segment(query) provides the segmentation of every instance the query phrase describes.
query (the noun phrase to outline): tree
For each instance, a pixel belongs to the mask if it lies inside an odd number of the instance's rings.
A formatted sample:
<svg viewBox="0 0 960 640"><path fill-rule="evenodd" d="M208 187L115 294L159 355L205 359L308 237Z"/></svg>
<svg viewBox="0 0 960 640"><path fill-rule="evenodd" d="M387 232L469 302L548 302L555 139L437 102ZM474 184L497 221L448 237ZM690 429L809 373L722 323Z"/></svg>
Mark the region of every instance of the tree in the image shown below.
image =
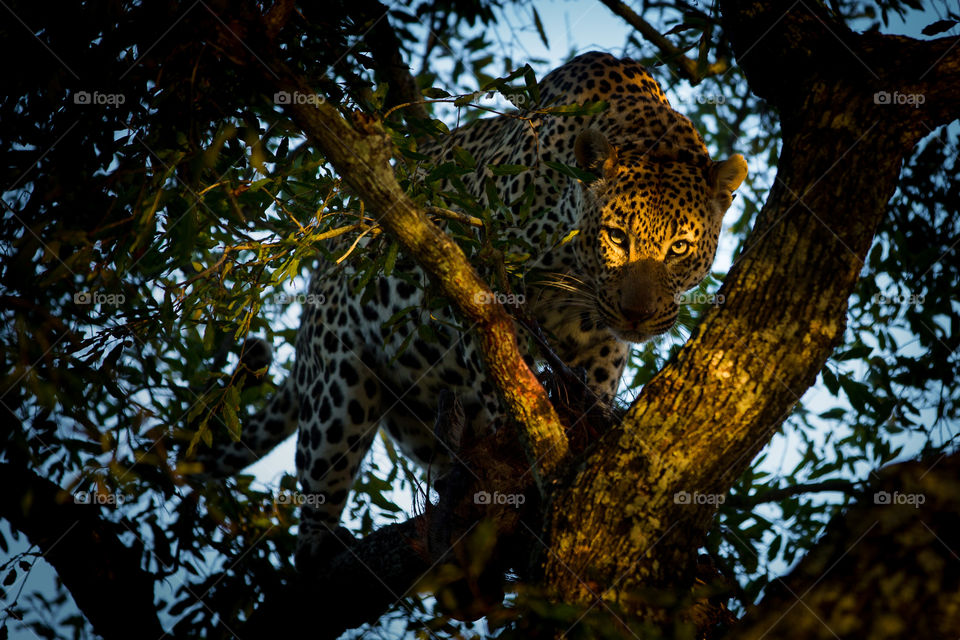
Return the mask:
<svg viewBox="0 0 960 640"><path fill-rule="evenodd" d="M621 414L585 413L566 371L554 370L546 391L520 358L507 310L473 301L489 287L470 263L497 274L502 263L465 233L448 237L430 219L445 215L495 235L477 207L460 202L460 213L422 205L445 194L425 192L402 168L415 139L443 132L431 109L467 111L489 91L525 96L535 69L493 55L494 46L474 29L496 24L502 4L436 1L391 11L371 0L311 7L281 2L119 5L81 2L55 10L18 3L4 34L9 59L42 46L38 70L12 66L6 73L14 90L1 102L0 131L9 155L3 234L5 437L0 515L38 550L8 561L7 587L43 553L84 615L67 623L109 638L143 630L160 636L256 636L291 623L291 604L325 616L316 633L330 637L387 615L441 634L467 633L444 615L431 621L415 588L436 595L440 610L487 622L519 637L576 633L589 637L901 637L906 630L935 638L957 633L957 563L956 346L958 266L955 167L960 53L955 36L920 40L880 33L890 17L921 8L911 2L767 3L727 0L710 10L681 1L637 12L616 1L602 3L637 31L630 47L702 89L692 117L706 124L710 144L767 155L777 174L760 206L758 183L733 230L742 243L713 305L692 316L687 344L645 346L635 357L640 395ZM373 466L361 477L354 510L365 538L332 560L320 576L298 576L291 567L293 504L244 480L228 485L190 486L184 453L241 428L239 415L270 391L261 371L235 365L232 345L251 332L292 342L292 331L272 322L289 298L282 286L320 256L346 255L363 271L358 294L379 274L419 263L434 279L436 295L477 326L490 371L516 423L487 439L463 445L463 455L482 478L449 477L419 515L374 530L373 515L397 510L383 492L394 483L411 485L417 477L400 458L386 470ZM754 458L782 427L806 440L802 458L785 478L763 477ZM534 496L528 509L478 509L469 498L482 485ZM757 572L756 552L800 564L774 586ZM902 429L926 438L908 461L871 473L901 455L892 443ZM837 400L818 415L800 399L819 377ZM507 569L515 572L508 606L500 604ZM739 622L717 603L735 593ZM56 614L60 602L33 595L32 602ZM929 26L932 36L953 27L956 15ZM779 504L779 524L758 507L772 500ZM815 492L840 490L843 501L817 501ZM437 418L456 433L455 406ZM407 70L417 51L423 55L419 74ZM924 349L901 351L903 340L916 340ZM179 583L172 595L158 591L171 578ZM565 426L589 424L587 439ZM547 39L535 7L531 24Z"/></svg>

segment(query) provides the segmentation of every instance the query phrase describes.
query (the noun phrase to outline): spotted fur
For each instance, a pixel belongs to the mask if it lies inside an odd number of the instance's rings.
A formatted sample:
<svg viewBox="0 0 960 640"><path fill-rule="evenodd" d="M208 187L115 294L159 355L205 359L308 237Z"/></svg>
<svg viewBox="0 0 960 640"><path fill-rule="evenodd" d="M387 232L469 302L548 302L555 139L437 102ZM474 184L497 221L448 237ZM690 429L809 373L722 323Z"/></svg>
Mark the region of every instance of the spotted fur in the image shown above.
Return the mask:
<svg viewBox="0 0 960 640"><path fill-rule="evenodd" d="M536 108L521 113L523 118L500 116L457 129L443 143L423 150L442 162L452 159L458 146L476 158L478 169L462 178L470 193L487 205L486 180L491 181L503 202L516 203L532 183L535 200L527 224L512 233L518 246L533 247L526 290L529 311L544 330L555 351L569 366L585 368L589 385L604 399L615 395L631 342L640 342L670 329L677 316L677 295L697 285L706 276L714 258L722 217L746 172L746 161L738 154L723 162L712 162L702 140L690 121L671 108L657 83L639 63L602 53L587 53L547 74L540 86L541 104L536 107L604 100L610 107L595 116L565 117L537 113ZM243 440L217 452L206 464L213 473L228 474L248 465L299 428L296 463L303 493L322 497L323 504L302 507L298 563L316 555L331 539L360 463L380 426L417 462L441 470L450 458L432 434L438 396L443 389L457 394L472 429L487 430L503 418L499 400L484 372L474 334L451 329L455 317L443 311L411 316L396 327L383 324L403 308L422 305L423 290L402 276L380 277L371 300L353 294L356 275L349 269L324 269L312 278L310 300L323 302L304 305L293 371L265 408L244 424ZM583 183L545 165L545 160L578 166L596 173L598 179ZM516 175L491 175L488 165L519 164L532 169ZM428 323L439 340L427 343L416 332L419 324ZM416 335L404 350L400 347L410 334ZM577 229L571 241L561 242Z"/></svg>

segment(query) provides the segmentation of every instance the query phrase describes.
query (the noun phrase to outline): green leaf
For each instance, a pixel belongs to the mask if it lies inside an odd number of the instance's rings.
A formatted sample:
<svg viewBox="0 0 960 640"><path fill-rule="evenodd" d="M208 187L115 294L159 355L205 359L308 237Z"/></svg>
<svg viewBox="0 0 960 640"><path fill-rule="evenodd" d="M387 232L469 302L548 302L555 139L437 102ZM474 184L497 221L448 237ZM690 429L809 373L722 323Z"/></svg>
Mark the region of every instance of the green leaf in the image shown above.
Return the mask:
<svg viewBox="0 0 960 640"><path fill-rule="evenodd" d="M868 386L866 384L852 380L848 375L843 375L839 377L839 382L850 402L852 407L859 413L863 413L868 404L873 404L873 398Z"/></svg>
<svg viewBox="0 0 960 640"><path fill-rule="evenodd" d="M869 357L873 350L872 348L866 345L860 344L834 355L833 359L837 361L843 361Z"/></svg>
<svg viewBox="0 0 960 640"><path fill-rule="evenodd" d="M384 327L390 327L397 323L405 316L412 311L418 307L414 306L409 306L400 310L395 313L385 322L383 324Z"/></svg>
<svg viewBox="0 0 960 640"><path fill-rule="evenodd" d="M777 535L773 540L767 550L767 555L768 561L773 561L776 557L780 549L782 544L783 538Z"/></svg>
<svg viewBox="0 0 960 640"><path fill-rule="evenodd" d="M845 416L847 412L843 408L837 407L821 413L820 412L819 417L826 420L836 420L841 419Z"/></svg>
<svg viewBox="0 0 960 640"><path fill-rule="evenodd" d="M385 276L390 276L394 269L400 246L399 241L394 241L390 246L384 261L383 272Z"/></svg>
<svg viewBox="0 0 960 640"><path fill-rule="evenodd" d="M921 32L923 35L932 36L948 30L959 24L954 20L939 20L932 23L923 28Z"/></svg>
<svg viewBox="0 0 960 640"><path fill-rule="evenodd" d="M840 388L839 383L835 375L828 366L824 366L821 370L821 376L825 385L832 395L837 396Z"/></svg>
<svg viewBox="0 0 960 640"><path fill-rule="evenodd" d="M427 343L435 343L439 342L438 336L431 326L427 324L422 324L417 327L417 331L420 339Z"/></svg>
<svg viewBox="0 0 960 640"><path fill-rule="evenodd" d="M454 100L454 105L458 107L466 106L470 104L476 100L482 93L478 91L468 94L463 95L459 97Z"/></svg>
<svg viewBox="0 0 960 640"><path fill-rule="evenodd" d="M594 174L577 167L554 161L545 161L544 164L566 176L587 183L595 181L598 177Z"/></svg>
<svg viewBox="0 0 960 640"><path fill-rule="evenodd" d="M594 115L603 111L608 107L608 103L604 101L596 101L594 102L588 102L581 105L576 104L548 107L542 110L545 113L556 115L569 116L581 116Z"/></svg>
<svg viewBox="0 0 960 640"><path fill-rule="evenodd" d="M467 150L459 146L455 146L453 152L454 156L460 164L469 169L475 169L477 165L475 158Z"/></svg>
<svg viewBox="0 0 960 640"><path fill-rule="evenodd" d="M239 385L232 385L226 389L224 396L223 414L226 426L231 437L235 440L240 440L241 429L238 414L238 410L240 398L240 390Z"/></svg>
<svg viewBox="0 0 960 640"><path fill-rule="evenodd" d="M208 322L205 327L202 345L204 353L208 354L212 353L214 345L214 338L216 333L214 322Z"/></svg>
<svg viewBox="0 0 960 640"><path fill-rule="evenodd" d="M369 493L371 502L378 507L386 511L393 513L397 513L402 511L401 507L388 500L379 492L374 492L370 494Z"/></svg>
<svg viewBox="0 0 960 640"><path fill-rule="evenodd" d="M502 176L509 175L516 175L524 172L530 170L530 167L524 165L506 164L502 164L498 165L487 165L487 169L494 175Z"/></svg>
<svg viewBox="0 0 960 640"><path fill-rule="evenodd" d="M533 20L539 36L541 40L545 47L549 49L549 45L547 37L540 17L536 7L533 7Z"/></svg>
<svg viewBox="0 0 960 640"><path fill-rule="evenodd" d="M122 342L111 351L104 360L102 367L104 369L114 369L124 348L124 344Z"/></svg>
<svg viewBox="0 0 960 640"><path fill-rule="evenodd" d="M445 179L449 179L455 176L463 175L471 172L471 170L460 166L453 162L447 162L438 166L429 173L425 179L427 183Z"/></svg>
<svg viewBox="0 0 960 640"><path fill-rule="evenodd" d="M533 104L540 104L540 99L539 88L535 73L529 65L525 65L524 70L524 79L526 84L526 88L531 98Z"/></svg>

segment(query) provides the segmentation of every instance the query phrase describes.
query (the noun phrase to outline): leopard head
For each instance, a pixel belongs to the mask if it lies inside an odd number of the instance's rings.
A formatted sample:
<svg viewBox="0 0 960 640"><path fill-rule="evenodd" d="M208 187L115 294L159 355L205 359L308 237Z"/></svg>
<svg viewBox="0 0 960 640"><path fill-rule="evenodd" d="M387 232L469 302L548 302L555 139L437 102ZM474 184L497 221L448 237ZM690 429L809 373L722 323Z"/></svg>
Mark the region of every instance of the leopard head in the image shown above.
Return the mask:
<svg viewBox="0 0 960 640"><path fill-rule="evenodd" d="M641 342L666 331L675 323L678 313L678 296L701 282L709 272L715 256L723 216L747 172L746 160L740 155L702 166L680 162L652 161L644 157L620 157L617 150L602 133L592 128L580 133L575 142L575 156L580 166L599 175L599 179L583 184L576 258L584 274L594 288L596 306L592 319L597 326L604 326L620 339L631 342Z"/></svg>

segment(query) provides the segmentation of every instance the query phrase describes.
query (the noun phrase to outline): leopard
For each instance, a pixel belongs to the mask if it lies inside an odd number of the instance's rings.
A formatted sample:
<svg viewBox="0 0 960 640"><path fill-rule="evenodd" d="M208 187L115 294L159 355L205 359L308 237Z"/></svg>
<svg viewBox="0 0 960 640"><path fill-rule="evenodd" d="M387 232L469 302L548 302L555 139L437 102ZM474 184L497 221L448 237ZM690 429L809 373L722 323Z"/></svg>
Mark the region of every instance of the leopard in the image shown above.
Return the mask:
<svg viewBox="0 0 960 640"><path fill-rule="evenodd" d="M724 215L747 174L747 162L740 153L714 162L693 122L672 108L658 82L640 62L598 51L579 55L547 74L538 85L539 99L512 112L475 120L418 149L437 166L470 155L476 168L459 176L466 190L482 206L504 217L526 199L522 224L507 226L507 241L527 250L524 313L535 321L553 353L579 375L601 403L615 399L633 345L663 334L675 324L682 294L701 283L713 265ZM299 569L327 553L343 530L339 522L362 460L382 427L405 455L423 467L440 472L457 457L434 432L438 398L452 392L471 433L488 433L507 418L496 389L485 373L479 340L470 327L459 326L456 314L448 308L403 314L404 309L423 309L428 278L420 269L376 276L366 296L354 294L359 272L348 263L322 266L311 278L296 340L293 369L261 410L244 421L241 438L207 454L203 467L214 477L238 473L296 432L295 464L302 495L315 498L302 503L295 563ZM564 115L557 105L600 105L595 111ZM536 367L539 357L529 348L524 360ZM521 171L495 171L496 166L524 167Z"/></svg>

